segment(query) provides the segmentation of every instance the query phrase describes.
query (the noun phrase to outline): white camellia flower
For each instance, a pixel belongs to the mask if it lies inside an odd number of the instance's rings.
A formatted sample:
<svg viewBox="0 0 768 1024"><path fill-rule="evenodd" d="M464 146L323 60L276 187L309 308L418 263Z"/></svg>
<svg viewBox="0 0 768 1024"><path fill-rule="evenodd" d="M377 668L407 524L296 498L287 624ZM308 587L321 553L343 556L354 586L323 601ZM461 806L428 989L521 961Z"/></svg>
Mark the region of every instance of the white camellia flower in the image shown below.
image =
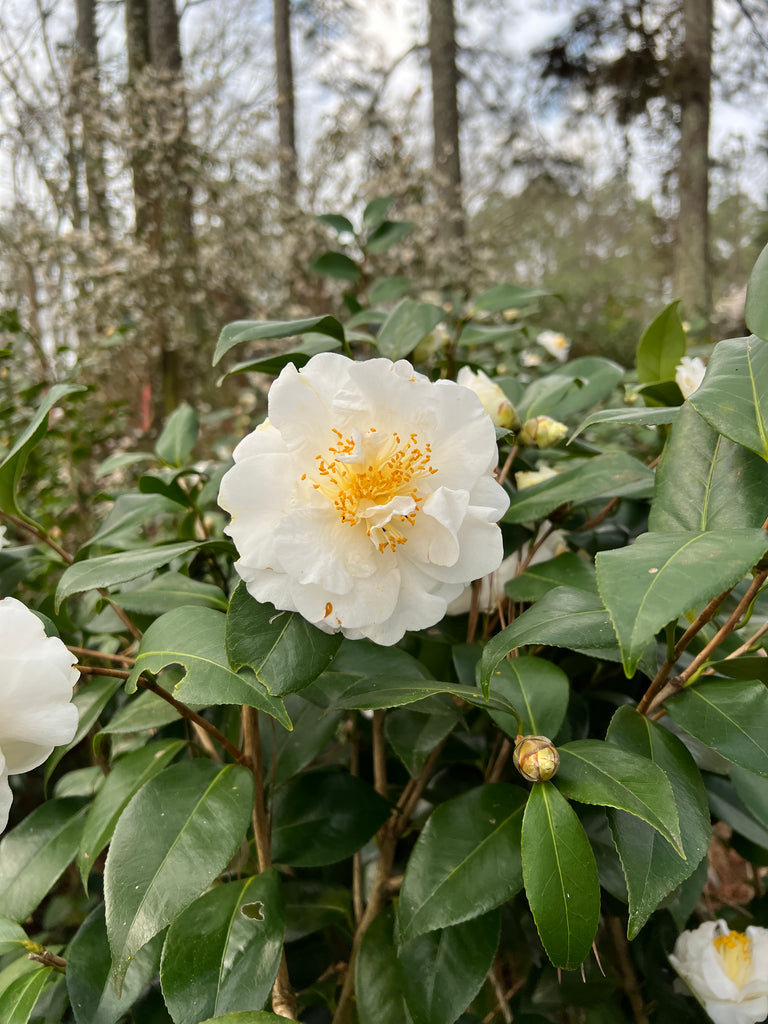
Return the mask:
<svg viewBox="0 0 768 1024"><path fill-rule="evenodd" d="M703 380L706 369L704 362L698 357L691 357L683 356L680 363L676 366L675 381L686 400L699 388Z"/></svg>
<svg viewBox="0 0 768 1024"><path fill-rule="evenodd" d="M765 1020L768 1015L768 929L750 925L745 933L730 931L724 920L706 922L693 931L684 931L678 938L670 961L715 1024L756 1024Z"/></svg>
<svg viewBox="0 0 768 1024"><path fill-rule="evenodd" d="M10 542L6 535L6 526L0 524L0 551L5 547L9 546Z"/></svg>
<svg viewBox="0 0 768 1024"><path fill-rule="evenodd" d="M520 420L512 403L505 394L499 385L489 378L482 370L474 371L469 366L464 366L459 370L456 383L475 392L481 400L483 407L496 427L516 430L520 425Z"/></svg>
<svg viewBox="0 0 768 1024"><path fill-rule="evenodd" d="M235 466L222 479L219 503L233 518L226 529L241 554L235 567L255 599L298 613L324 630L391 646L409 629L424 629L442 619L448 605L470 581L495 571L503 558L502 541L497 522L508 506L508 495L492 476L497 456L494 426L475 393L450 381L430 382L407 362L382 359L356 362L334 353L314 355L300 372L289 363L269 390L269 421L247 436L234 451Z"/></svg>
<svg viewBox="0 0 768 1024"><path fill-rule="evenodd" d="M558 476L559 470L545 464L539 463L536 470L525 470L519 471L514 474L515 483L518 490L522 490Z"/></svg>
<svg viewBox="0 0 768 1024"><path fill-rule="evenodd" d="M71 701L73 688L80 675L73 667L76 660L60 639L46 636L42 622L23 604L12 597L0 600L0 777L0 833L7 823L12 797L7 775L26 772L43 763L56 746L68 743L73 739L78 725L78 711Z"/></svg>
<svg viewBox="0 0 768 1024"><path fill-rule="evenodd" d="M561 362L565 362L569 355L571 344L569 340L561 333L550 330L546 330L539 333L536 339L537 343L549 354Z"/></svg>

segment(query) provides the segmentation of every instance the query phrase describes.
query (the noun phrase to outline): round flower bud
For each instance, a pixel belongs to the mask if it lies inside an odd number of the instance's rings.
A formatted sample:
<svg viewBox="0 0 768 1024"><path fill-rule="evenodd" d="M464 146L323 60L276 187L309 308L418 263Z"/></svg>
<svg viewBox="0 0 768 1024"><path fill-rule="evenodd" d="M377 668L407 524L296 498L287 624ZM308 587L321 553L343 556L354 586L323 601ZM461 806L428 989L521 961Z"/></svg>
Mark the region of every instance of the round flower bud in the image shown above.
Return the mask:
<svg viewBox="0 0 768 1024"><path fill-rule="evenodd" d="M565 438L568 433L568 427L564 424L557 421L548 416L539 416L525 421L517 438L518 443L527 446L542 449L553 446Z"/></svg>
<svg viewBox="0 0 768 1024"><path fill-rule="evenodd" d="M514 765L523 777L532 782L546 781L552 778L559 768L560 759L557 750L549 738L542 736L522 736L516 744L513 754Z"/></svg>
<svg viewBox="0 0 768 1024"><path fill-rule="evenodd" d="M500 387L481 370L476 372L465 366L460 369L456 379L458 384L468 388L476 393L495 426L506 429L517 430L520 426L520 419L512 403L507 397Z"/></svg>

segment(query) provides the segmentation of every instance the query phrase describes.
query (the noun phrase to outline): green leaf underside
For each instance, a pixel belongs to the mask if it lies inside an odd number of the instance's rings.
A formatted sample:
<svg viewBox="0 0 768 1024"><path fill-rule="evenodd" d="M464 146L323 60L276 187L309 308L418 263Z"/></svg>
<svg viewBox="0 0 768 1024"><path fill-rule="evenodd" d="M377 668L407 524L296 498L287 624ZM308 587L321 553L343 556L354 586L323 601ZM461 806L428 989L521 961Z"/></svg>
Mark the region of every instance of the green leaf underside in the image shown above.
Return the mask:
<svg viewBox="0 0 768 1024"><path fill-rule="evenodd" d="M340 347L340 342L332 338L322 335L315 335L310 333L306 335L302 343L290 347L279 352L273 353L247 360L237 364L220 378L219 384L228 377L239 373L254 372L276 375L287 365L291 363L298 369L304 366L312 356L322 352L337 351Z"/></svg>
<svg viewBox="0 0 768 1024"><path fill-rule="evenodd" d="M492 709L509 714L515 714L516 710L499 693L486 699L480 691L471 687L428 679L399 679L387 675L365 677L361 679L346 677L349 681L333 695L333 706L344 709L371 710L400 706L416 702L437 694L446 693L460 698L475 706L488 710ZM334 673L328 673L329 678Z"/></svg>
<svg viewBox="0 0 768 1024"><path fill-rule="evenodd" d="M590 426L603 423L614 423L653 426L663 425L673 423L679 415L680 406L655 408L640 408L604 409L589 414L570 435L569 443L577 437Z"/></svg>
<svg viewBox="0 0 768 1024"><path fill-rule="evenodd" d="M376 339L377 348L381 354L395 361L408 355L445 317L445 312L442 307L418 302L408 298L401 300L382 325Z"/></svg>
<svg viewBox="0 0 768 1024"><path fill-rule="evenodd" d="M170 926L164 943L161 967L161 981L164 997L175 1024L196 1024L202 1017L244 1010L261 1010L268 999L280 962L285 924L280 895L280 877L273 868L262 874L216 887L197 899Z"/></svg>
<svg viewBox="0 0 768 1024"><path fill-rule="evenodd" d="M509 523L523 523L537 520L547 515L562 504L592 501L605 497L624 496L638 497L649 496L653 489L653 473L639 461L626 453L613 453L597 456L566 469L555 477L517 492L512 498L510 506L502 521Z"/></svg>
<svg viewBox="0 0 768 1024"><path fill-rule="evenodd" d="M704 531L761 527L765 517L765 496L768 491L768 464L756 454L715 432L688 402L680 408L679 417L673 428L656 472L656 489L649 519L649 529L654 532ZM685 473L680 472L680 466L685 466Z"/></svg>
<svg viewBox="0 0 768 1024"><path fill-rule="evenodd" d="M671 718L683 729L733 763L762 776L768 776L768 690L763 683L756 680L749 681L712 679L697 683L665 701L665 706Z"/></svg>
<svg viewBox="0 0 768 1024"><path fill-rule="evenodd" d="M589 955L599 921L600 891L596 864L589 841L575 813L565 799L551 783L534 783L524 813L522 832L522 861L525 890L538 932L548 956L555 966L570 970L576 969Z"/></svg>
<svg viewBox="0 0 768 1024"><path fill-rule="evenodd" d="M618 639L626 675L632 675L643 652L658 631L689 609L697 607L739 581L768 549L768 534L762 530L720 530L701 533L643 534L629 547L599 553L596 557L597 582L600 594L608 610Z"/></svg>
<svg viewBox="0 0 768 1024"><path fill-rule="evenodd" d="M614 390L624 373L623 368L608 359L595 356L586 356L561 365L552 373L528 386L517 409L523 419L537 415L546 414L562 421L606 398Z"/></svg>
<svg viewBox="0 0 768 1024"><path fill-rule="evenodd" d="M525 789L507 784L486 784L439 805L433 812L418 839L407 865L398 908L398 941L402 947L418 936L434 929L448 927L485 913L512 898L522 887L522 870L520 856L521 828L526 796Z"/></svg>
<svg viewBox="0 0 768 1024"><path fill-rule="evenodd" d="M639 818L619 810L609 810L609 821L626 880L629 903L628 938L634 938L663 899L692 874L707 852L711 833L706 793L695 762L681 741L671 733L625 705L614 715L607 734L608 741L625 751L650 759L664 771L673 791L680 824L680 835L686 859L681 859L654 828Z"/></svg>
<svg viewBox="0 0 768 1024"><path fill-rule="evenodd" d="M171 665L181 665L186 673L174 688L174 695L183 702L198 706L217 704L247 704L265 712L290 730L291 724L281 700L268 694L262 684L246 675L235 672L230 668L225 642L226 616L213 609L198 607L181 607L168 612L153 622L143 636L135 664L126 685L127 692L134 692L141 672L156 673Z"/></svg>
<svg viewBox="0 0 768 1024"><path fill-rule="evenodd" d="M689 400L698 413L719 433L768 460L768 343L755 337L723 340L716 345L708 364L705 380Z"/></svg>
<svg viewBox="0 0 768 1024"><path fill-rule="evenodd" d="M636 360L638 379L641 383L654 383L674 379L676 368L685 354L687 343L679 313L680 300L677 300L665 308L655 319L644 332L638 344Z"/></svg>
<svg viewBox="0 0 768 1024"><path fill-rule="evenodd" d="M760 254L751 273L747 288L745 307L745 321L750 331L763 340L768 341L768 245Z"/></svg>
<svg viewBox="0 0 768 1024"><path fill-rule="evenodd" d="M104 879L107 930L113 955L113 978L118 996L128 965L135 954L207 888L227 864L249 825L253 794L252 773L237 765L220 766L203 759L169 767L145 784L126 807L115 828L105 868ZM153 827L147 830L146 821L152 821Z"/></svg>
<svg viewBox="0 0 768 1024"><path fill-rule="evenodd" d="M628 751L616 749L615 745L601 741L588 739L574 741L558 748L560 756L560 767L554 780L556 786L564 796L583 803L610 806L637 816L650 825L683 857L683 851L678 814L671 785L664 771L650 759Z"/></svg>
<svg viewBox="0 0 768 1024"><path fill-rule="evenodd" d="M198 605L215 608L226 612L228 605L227 599L220 587L173 572L166 572L139 588L122 591L114 597L116 601L125 611L155 616L159 616L176 607Z"/></svg>
<svg viewBox="0 0 768 1024"><path fill-rule="evenodd" d="M529 656L520 656L499 663L491 681L491 694L500 695L516 709L521 720L520 728L515 717L491 710L491 716L502 729L514 739L517 734L555 736L563 722L567 710L570 693L568 677L559 667L546 660Z"/></svg>
<svg viewBox="0 0 768 1024"><path fill-rule="evenodd" d="M321 316L312 318L294 321L236 321L225 326L219 335L213 359L213 365L217 364L226 352L236 345L248 341L275 339L296 336L310 332L329 336L339 342L344 341L344 329L340 322L332 316Z"/></svg>

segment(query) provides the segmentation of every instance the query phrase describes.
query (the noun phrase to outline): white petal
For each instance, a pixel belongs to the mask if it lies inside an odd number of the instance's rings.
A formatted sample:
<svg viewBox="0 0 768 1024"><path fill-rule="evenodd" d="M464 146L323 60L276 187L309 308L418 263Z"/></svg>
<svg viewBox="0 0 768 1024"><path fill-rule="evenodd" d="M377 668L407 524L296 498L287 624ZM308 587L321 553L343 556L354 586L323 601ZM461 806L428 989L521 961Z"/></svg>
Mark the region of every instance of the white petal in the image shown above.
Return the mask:
<svg viewBox="0 0 768 1024"><path fill-rule="evenodd" d="M5 768L5 761L1 750L0 752L0 834L3 832L7 825L10 809L12 802L12 793L8 781L8 774Z"/></svg>

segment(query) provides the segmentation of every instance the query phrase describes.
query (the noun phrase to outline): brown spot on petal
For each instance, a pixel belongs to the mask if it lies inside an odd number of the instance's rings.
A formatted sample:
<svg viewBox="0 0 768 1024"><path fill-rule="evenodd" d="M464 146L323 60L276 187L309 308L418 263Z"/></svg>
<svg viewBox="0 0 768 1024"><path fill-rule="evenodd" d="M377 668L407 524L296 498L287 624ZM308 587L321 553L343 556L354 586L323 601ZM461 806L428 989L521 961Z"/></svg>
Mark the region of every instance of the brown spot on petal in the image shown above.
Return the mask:
<svg viewBox="0 0 768 1024"><path fill-rule="evenodd" d="M331 602L326 603L324 619L331 615L333 611L333 607Z"/></svg>

